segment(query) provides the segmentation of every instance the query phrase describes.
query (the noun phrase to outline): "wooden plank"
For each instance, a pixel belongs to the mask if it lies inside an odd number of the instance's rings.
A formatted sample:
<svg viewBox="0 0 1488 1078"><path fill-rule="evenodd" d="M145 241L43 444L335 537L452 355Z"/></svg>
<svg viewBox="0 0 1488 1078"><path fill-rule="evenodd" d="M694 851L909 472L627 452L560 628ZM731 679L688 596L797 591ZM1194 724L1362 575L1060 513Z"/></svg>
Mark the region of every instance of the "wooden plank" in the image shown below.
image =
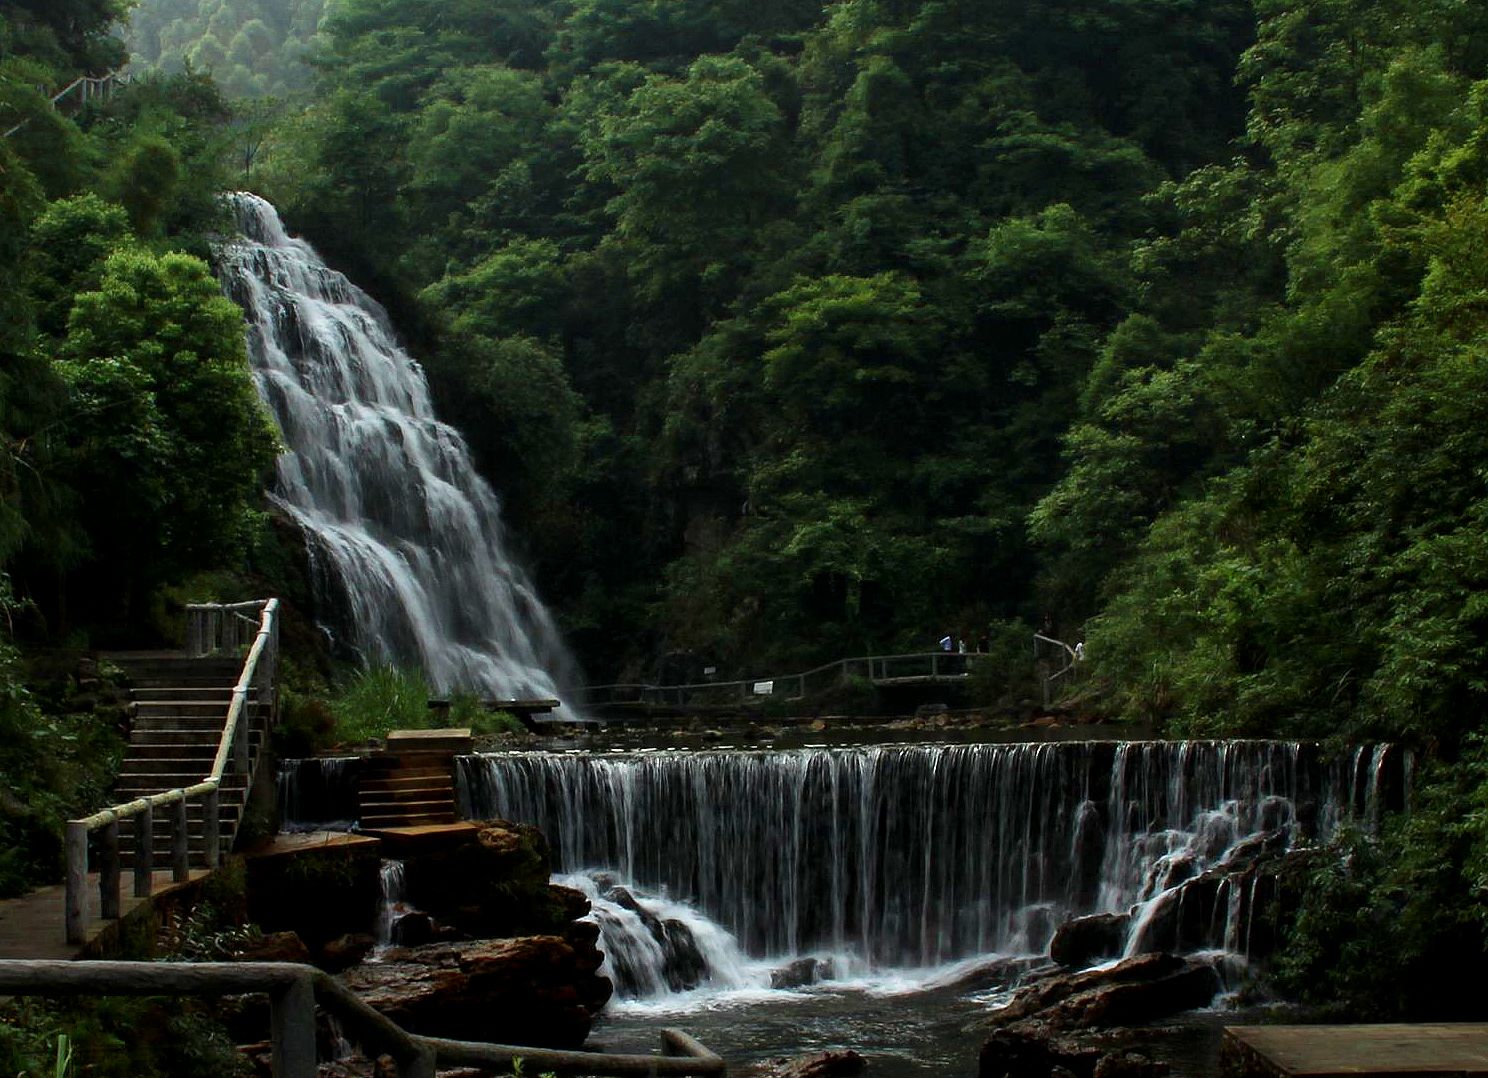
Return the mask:
<svg viewBox="0 0 1488 1078"><path fill-rule="evenodd" d="M1275 1026L1227 1027L1224 1032L1226 1053L1245 1062L1244 1074L1267 1074L1291 1078L1337 1078L1348 1075L1387 1075L1403 1078L1420 1075L1488 1075L1488 1023L1442 1023L1436 1024L1381 1024L1329 1026Z"/></svg>

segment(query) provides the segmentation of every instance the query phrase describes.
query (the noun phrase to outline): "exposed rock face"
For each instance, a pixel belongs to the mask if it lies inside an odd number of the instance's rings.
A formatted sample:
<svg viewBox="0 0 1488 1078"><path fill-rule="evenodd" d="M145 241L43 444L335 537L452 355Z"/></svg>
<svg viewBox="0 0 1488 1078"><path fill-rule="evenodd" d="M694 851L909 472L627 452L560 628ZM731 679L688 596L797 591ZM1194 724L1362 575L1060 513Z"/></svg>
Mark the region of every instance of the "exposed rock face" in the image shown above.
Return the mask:
<svg viewBox="0 0 1488 1078"><path fill-rule="evenodd" d="M327 942L321 949L319 963L321 967L332 973L340 972L362 961L375 948L376 940L370 933L350 933Z"/></svg>
<svg viewBox="0 0 1488 1078"><path fill-rule="evenodd" d="M247 962L275 962L308 963L311 959L310 951L299 935L292 931L272 932L245 945L237 954L237 960Z"/></svg>
<svg viewBox="0 0 1488 1078"><path fill-rule="evenodd" d="M380 962L365 964L343 975L344 982L371 1005L412 1032L454 1038L566 1048L580 1048L588 1034L593 1018L612 993L609 980L596 974L601 958L597 951L583 952L561 937L547 935L390 949Z"/></svg>
<svg viewBox="0 0 1488 1078"><path fill-rule="evenodd" d="M1079 1078L1158 1075L1162 1067L1110 1040L1103 1030L1156 1022L1186 1010L1208 1005L1219 990L1221 981L1212 967L1165 953L1149 953L1119 962L1105 969L1047 975L1020 990L1007 1006L994 1013L988 1023L994 1027L980 1054L980 1078L1050 1078L1065 1071Z"/></svg>
<svg viewBox="0 0 1488 1078"><path fill-rule="evenodd" d="M1050 945L1050 957L1062 966L1077 969L1086 968L1096 963L1119 955L1122 951L1130 922L1130 914L1094 914L1067 921L1056 930Z"/></svg>
<svg viewBox="0 0 1488 1078"><path fill-rule="evenodd" d="M404 857L406 896L411 905L464 936L479 939L562 932L569 923L588 912L588 901L579 892L550 886L551 858L546 838L534 827L502 821L484 821L472 840L452 848Z"/></svg>

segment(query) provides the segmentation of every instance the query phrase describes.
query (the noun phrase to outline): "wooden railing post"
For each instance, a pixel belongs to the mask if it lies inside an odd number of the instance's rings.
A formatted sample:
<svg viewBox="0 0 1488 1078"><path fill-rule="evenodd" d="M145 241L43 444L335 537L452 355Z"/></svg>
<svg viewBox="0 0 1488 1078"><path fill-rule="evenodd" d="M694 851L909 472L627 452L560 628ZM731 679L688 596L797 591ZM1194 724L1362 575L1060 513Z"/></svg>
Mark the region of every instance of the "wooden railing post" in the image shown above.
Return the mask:
<svg viewBox="0 0 1488 1078"><path fill-rule="evenodd" d="M105 919L118 919L121 912L121 870L119 846L119 823L115 818L102 828L100 836L100 916Z"/></svg>
<svg viewBox="0 0 1488 1078"><path fill-rule="evenodd" d="M88 902L87 893L88 828L86 822L70 821L66 828L66 863L65 936L67 944L79 945L86 941L87 913Z"/></svg>
<svg viewBox="0 0 1488 1078"><path fill-rule="evenodd" d="M135 852L133 873L134 879L133 893L135 897L147 897L151 894L153 879L153 848L154 820L153 805L148 805L134 817Z"/></svg>
<svg viewBox="0 0 1488 1078"><path fill-rule="evenodd" d="M172 877L174 882L183 882L189 879L189 818L187 797L183 794L173 807L172 846Z"/></svg>
<svg viewBox="0 0 1488 1078"><path fill-rule="evenodd" d="M204 867L210 870L217 868L220 862L220 842L219 819L220 791L215 785L203 795L203 845Z"/></svg>
<svg viewBox="0 0 1488 1078"><path fill-rule="evenodd" d="M270 992L270 1010L273 1078L314 1078L317 1072L317 1062L315 1038L315 1001L311 978L308 973Z"/></svg>

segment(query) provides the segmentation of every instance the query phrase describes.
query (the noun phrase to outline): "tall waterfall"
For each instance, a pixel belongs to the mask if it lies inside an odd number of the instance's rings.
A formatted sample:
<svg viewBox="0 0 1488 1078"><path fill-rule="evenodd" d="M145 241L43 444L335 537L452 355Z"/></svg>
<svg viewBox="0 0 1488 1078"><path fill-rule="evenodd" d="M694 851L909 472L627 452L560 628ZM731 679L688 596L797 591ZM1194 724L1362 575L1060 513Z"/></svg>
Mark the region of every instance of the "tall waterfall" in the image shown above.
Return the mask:
<svg viewBox="0 0 1488 1078"><path fill-rule="evenodd" d="M1260 845L1280 849L1306 837L1323 837L1343 819L1369 820L1386 794L1384 750L1367 750L1325 766L1314 747L1282 742L1137 742L998 745L933 745L782 751L614 754L494 754L460 758L466 814L534 822L549 836L562 871L601 870L696 907L723 925L752 957L832 954L871 968L929 967L977 954L1043 952L1058 921L1080 913L1134 910L1134 932L1152 932L1151 917L1182 885Z"/></svg>
<svg viewBox="0 0 1488 1078"><path fill-rule="evenodd" d="M422 368L398 345L384 310L342 275L328 268L307 243L288 237L272 205L252 194L229 195L243 237L220 252L223 287L247 314L249 353L258 390L277 421L287 451L280 458L272 500L305 531L319 600L339 641L370 663L417 664L438 691L465 690L497 698L558 697L569 665L551 616L505 548L495 494L477 474L460 434L434 417Z"/></svg>

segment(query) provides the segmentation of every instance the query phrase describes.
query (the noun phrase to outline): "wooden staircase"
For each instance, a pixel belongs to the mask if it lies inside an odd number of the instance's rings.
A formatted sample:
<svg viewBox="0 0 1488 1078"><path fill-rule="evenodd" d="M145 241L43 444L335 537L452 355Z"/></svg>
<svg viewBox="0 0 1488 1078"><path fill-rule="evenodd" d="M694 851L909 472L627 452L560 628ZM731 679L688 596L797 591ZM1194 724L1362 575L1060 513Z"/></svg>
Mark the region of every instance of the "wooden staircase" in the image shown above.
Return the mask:
<svg viewBox="0 0 1488 1078"><path fill-rule="evenodd" d="M393 731L387 737L385 751L369 759L358 785L360 827L365 831L453 824L458 818L454 795L454 755L472 752L471 730L464 728L444 728L429 730Z"/></svg>
<svg viewBox="0 0 1488 1078"><path fill-rule="evenodd" d="M177 653L126 653L107 656L124 670L129 682L134 714L130 737L114 795L119 802L199 783L211 772L223 733L233 689L242 671L242 660L235 656L188 657ZM241 774L225 775L220 794L219 838L224 848L230 848L240 824L248 792L248 777ZM267 736L268 716L256 701L256 691L250 690L247 710L249 755L256 760ZM152 821L152 847L155 864L166 864L172 847L170 813L158 813ZM194 863L204 857L203 805L194 801L187 806L190 855ZM120 853L126 865L133 865L136 839L133 827L124 827L119 836Z"/></svg>

